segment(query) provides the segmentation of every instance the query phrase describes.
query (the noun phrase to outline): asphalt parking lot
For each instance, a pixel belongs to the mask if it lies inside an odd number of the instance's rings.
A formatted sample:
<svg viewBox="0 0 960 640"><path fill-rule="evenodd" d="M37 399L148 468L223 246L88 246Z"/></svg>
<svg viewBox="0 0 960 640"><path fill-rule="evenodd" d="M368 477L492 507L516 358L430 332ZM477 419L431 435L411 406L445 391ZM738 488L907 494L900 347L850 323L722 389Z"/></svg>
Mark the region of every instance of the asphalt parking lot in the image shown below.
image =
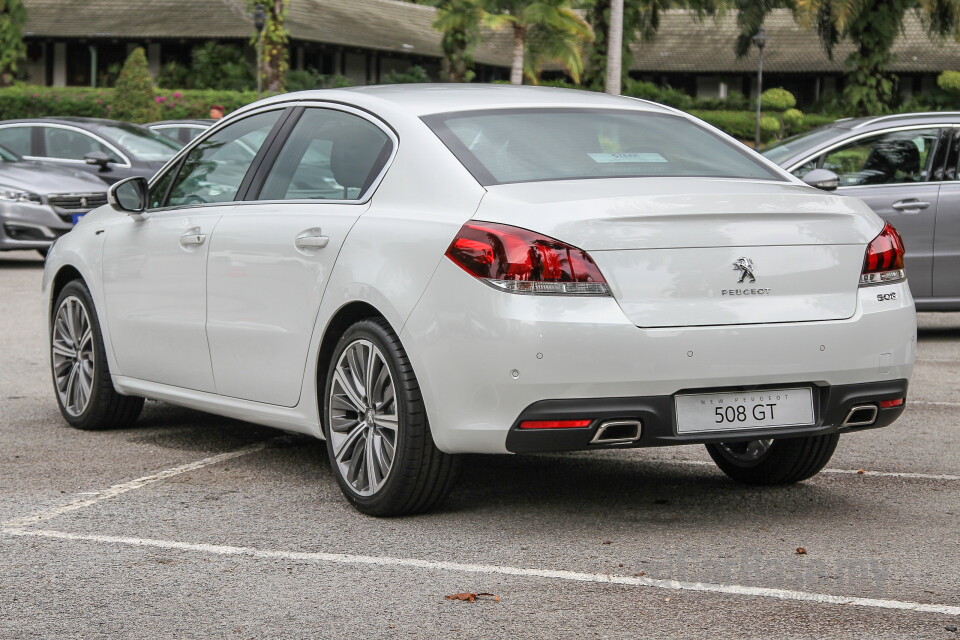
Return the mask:
<svg viewBox="0 0 960 640"><path fill-rule="evenodd" d="M449 500L434 514L382 521L360 515L342 499L318 441L149 401L136 429L84 433L67 428L56 407L45 356L39 293L43 263L35 253L0 253L0 638L326 638L551 637L574 638L960 638L960 407L960 314L920 314L918 361L904 417L890 428L844 436L826 472L797 486L759 489L735 485L714 468L702 446L575 455L470 457ZM496 594L469 602L444 598L462 592Z"/></svg>

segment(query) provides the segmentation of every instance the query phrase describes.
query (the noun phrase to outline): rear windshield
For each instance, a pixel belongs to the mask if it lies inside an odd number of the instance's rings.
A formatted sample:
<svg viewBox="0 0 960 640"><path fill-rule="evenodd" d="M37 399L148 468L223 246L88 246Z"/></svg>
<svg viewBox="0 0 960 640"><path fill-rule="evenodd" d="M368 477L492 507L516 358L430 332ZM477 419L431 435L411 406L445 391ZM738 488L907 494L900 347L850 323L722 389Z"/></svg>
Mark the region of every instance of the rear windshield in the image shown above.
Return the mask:
<svg viewBox="0 0 960 640"><path fill-rule="evenodd" d="M725 140L680 116L625 110L591 109L545 109L490 110L439 114L422 117L427 124L482 185L552 180L622 177L681 177L685 176L779 180L785 179L752 157L747 149Z"/></svg>

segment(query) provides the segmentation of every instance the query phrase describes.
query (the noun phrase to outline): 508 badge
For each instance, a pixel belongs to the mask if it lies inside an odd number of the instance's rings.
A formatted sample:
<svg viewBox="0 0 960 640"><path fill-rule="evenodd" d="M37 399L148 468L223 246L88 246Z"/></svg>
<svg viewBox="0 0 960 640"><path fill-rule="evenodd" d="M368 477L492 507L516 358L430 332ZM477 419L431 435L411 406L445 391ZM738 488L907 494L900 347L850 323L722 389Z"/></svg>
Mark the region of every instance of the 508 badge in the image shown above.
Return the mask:
<svg viewBox="0 0 960 640"><path fill-rule="evenodd" d="M897 299L897 293L893 292L891 293L881 294L877 294L877 300L881 302L884 301L892 301Z"/></svg>

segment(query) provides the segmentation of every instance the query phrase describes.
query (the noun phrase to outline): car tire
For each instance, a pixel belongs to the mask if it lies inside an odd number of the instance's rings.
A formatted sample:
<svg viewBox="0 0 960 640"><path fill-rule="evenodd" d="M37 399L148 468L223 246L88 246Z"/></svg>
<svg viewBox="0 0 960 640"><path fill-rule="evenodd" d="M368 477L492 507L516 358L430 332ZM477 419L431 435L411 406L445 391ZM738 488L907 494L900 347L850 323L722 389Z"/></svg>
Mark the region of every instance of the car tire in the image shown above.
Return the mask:
<svg viewBox="0 0 960 640"><path fill-rule="evenodd" d="M411 365L398 337L385 320L367 318L349 327L339 340L328 368L324 393L324 433L333 474L346 498L362 513L379 517L406 515L427 511L444 499L451 489L459 464L459 457L441 452L434 444L419 386Z"/></svg>
<svg viewBox="0 0 960 640"><path fill-rule="evenodd" d="M57 297L52 316L50 342L51 369L57 401L62 415L71 426L85 430L118 428L133 425L142 410L144 399L140 397L124 396L117 393L112 382L96 310L87 287L78 279L67 284Z"/></svg>
<svg viewBox="0 0 960 640"><path fill-rule="evenodd" d="M834 452L839 439L838 433L825 435L773 440L758 440L747 442L707 444L706 449L718 467L728 476L738 482L754 485L775 485L796 483L814 476L828 463Z"/></svg>
<svg viewBox="0 0 960 640"><path fill-rule="evenodd" d="M49 252L49 248L44 248L43 249L39 249L35 250L43 257L46 258Z"/></svg>

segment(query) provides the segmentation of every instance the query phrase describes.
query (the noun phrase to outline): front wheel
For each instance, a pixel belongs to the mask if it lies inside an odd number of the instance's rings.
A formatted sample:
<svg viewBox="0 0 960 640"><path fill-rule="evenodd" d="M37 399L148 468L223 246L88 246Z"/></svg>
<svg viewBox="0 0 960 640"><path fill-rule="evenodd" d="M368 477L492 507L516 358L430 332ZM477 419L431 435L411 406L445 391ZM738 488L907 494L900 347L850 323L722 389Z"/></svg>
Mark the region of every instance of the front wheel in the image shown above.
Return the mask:
<svg viewBox="0 0 960 640"><path fill-rule="evenodd" d="M745 484L760 485L790 484L805 480L819 473L832 457L839 439L839 434L823 435L784 439L765 439L746 442L706 444L707 451L721 470L732 479Z"/></svg>
<svg viewBox="0 0 960 640"><path fill-rule="evenodd" d="M55 303L50 340L52 374L59 408L66 421L75 428L88 430L113 428L131 425L139 416L144 402L143 398L119 395L113 387L98 319L89 291L81 281L76 280L67 284L60 293Z"/></svg>
<svg viewBox="0 0 960 640"><path fill-rule="evenodd" d="M370 319L358 322L349 328L340 339L332 357L326 378L324 427L328 453L334 474L344 495L360 512L376 516L396 516L426 511L442 500L452 487L458 459L436 448L431 435L418 383L406 354L397 336L385 321Z"/></svg>

